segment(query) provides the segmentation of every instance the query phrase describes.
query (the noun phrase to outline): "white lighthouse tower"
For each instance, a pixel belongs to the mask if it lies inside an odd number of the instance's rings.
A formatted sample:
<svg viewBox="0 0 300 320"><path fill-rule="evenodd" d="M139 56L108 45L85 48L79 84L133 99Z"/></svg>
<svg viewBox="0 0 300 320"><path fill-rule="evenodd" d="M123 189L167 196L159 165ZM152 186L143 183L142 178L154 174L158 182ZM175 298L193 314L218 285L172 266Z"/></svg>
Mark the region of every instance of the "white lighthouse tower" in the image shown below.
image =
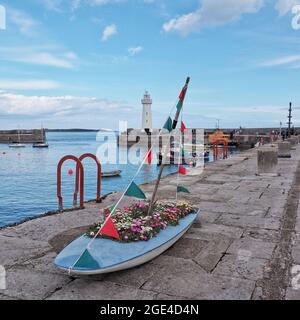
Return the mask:
<svg viewBox="0 0 300 320"><path fill-rule="evenodd" d="M142 100L141 101L143 106L142 123L142 130L152 132L152 112L151 108L152 104L152 100L149 93L146 91Z"/></svg>

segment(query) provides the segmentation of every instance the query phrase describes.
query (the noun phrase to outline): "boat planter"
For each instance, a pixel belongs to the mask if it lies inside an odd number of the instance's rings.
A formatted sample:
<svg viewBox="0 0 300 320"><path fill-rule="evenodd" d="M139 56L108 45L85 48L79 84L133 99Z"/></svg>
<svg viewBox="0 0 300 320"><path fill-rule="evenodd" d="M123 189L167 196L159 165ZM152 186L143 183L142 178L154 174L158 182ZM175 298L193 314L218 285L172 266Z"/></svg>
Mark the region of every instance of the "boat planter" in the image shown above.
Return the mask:
<svg viewBox="0 0 300 320"><path fill-rule="evenodd" d="M88 275L108 273L122 270L134 267L150 261L162 253L170 247L183 236L185 232L189 229L200 210L195 208L172 225L166 225L153 235L148 232L149 236L141 239L137 239L139 232L133 231L131 237L127 228L121 228L121 225L116 222L116 225L120 231L121 240L112 239L101 236L94 239L91 246L88 249L88 256L83 258L88 262L87 265L76 265L76 264L85 251L91 241L90 232L93 236L93 228L97 229L97 225L88 230L86 234L80 237L67 246L55 259L55 265L62 270L70 271L74 274L83 274Z"/></svg>

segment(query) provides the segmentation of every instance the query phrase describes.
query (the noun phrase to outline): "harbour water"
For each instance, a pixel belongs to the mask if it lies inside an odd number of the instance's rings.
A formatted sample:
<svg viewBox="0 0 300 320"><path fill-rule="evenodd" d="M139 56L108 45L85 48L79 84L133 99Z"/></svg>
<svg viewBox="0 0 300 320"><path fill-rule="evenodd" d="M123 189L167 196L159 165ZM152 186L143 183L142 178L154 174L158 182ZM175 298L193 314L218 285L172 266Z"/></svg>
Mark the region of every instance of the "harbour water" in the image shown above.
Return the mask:
<svg viewBox="0 0 300 320"><path fill-rule="evenodd" d="M64 155L71 154L77 156L87 152L96 154L99 144L96 140L96 132L52 132L47 134L47 138L49 145L49 149L35 149L29 144L26 148L12 149L5 145L0 143L0 227L21 221L27 218L36 216L48 211L57 210L56 181L56 175L57 163ZM137 166L132 164L122 165L111 165L103 165L102 171L118 169L122 170L122 175L119 177L102 179L101 196L110 192L120 191L125 188L136 172ZM72 207L72 198L74 190L74 186L75 174L71 175L67 174L70 168L75 172L75 166L73 162L67 161L63 167L62 172L62 192L64 200L64 207ZM85 200L96 199L96 171L95 164L91 159L86 159L84 163L85 167ZM150 181L156 178L159 168L155 165L145 165L135 180L136 184ZM164 175L177 171L175 166L170 166L165 168Z"/></svg>

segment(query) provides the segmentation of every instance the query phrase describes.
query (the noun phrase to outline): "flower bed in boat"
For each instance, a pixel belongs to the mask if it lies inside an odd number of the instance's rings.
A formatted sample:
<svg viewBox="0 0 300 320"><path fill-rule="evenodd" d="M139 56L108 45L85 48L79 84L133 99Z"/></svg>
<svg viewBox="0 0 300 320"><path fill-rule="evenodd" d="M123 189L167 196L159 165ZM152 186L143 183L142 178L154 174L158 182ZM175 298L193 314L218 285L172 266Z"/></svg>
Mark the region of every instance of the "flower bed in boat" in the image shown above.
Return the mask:
<svg viewBox="0 0 300 320"><path fill-rule="evenodd" d="M157 202L152 210L152 214L148 215L149 204L147 203L140 202L124 208L115 210L111 218L120 236L120 241L125 242L142 241L146 241L150 239L168 226L174 226L178 225L180 219L190 214L195 212L196 208L185 202L174 203L170 202ZM102 226L102 223L97 223L87 230L86 235L90 237L94 237ZM108 216L109 212L107 208L105 214ZM105 236L99 235L97 237L103 237Z"/></svg>

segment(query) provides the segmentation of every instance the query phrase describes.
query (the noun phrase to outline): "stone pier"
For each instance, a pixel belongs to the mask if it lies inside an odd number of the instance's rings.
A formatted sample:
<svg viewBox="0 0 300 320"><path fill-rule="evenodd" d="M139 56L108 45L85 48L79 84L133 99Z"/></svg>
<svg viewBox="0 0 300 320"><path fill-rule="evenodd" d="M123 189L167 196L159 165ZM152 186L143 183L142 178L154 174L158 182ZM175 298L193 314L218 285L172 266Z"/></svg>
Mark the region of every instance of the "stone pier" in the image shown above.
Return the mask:
<svg viewBox="0 0 300 320"><path fill-rule="evenodd" d="M0 230L0 265L5 266L7 278L7 290L0 290L0 299L50 299L54 300L71 299L239 299L300 299L299 271L300 267L300 148L297 144L291 158L278 159L278 177L257 176L257 149L252 149L227 159L207 164L203 173L195 168L192 175L183 176L181 184L187 186L192 193L181 195L182 199L188 200L202 210L193 226L175 245L163 254L149 263L133 269L101 276L74 277L57 270L53 265L54 258L66 245L85 231L87 227L99 219L100 209L115 203L120 194L109 195L102 204L88 203L84 210L70 211L38 218L16 226ZM159 197L165 199L173 199L177 180L174 174L162 180ZM153 189L153 182L141 186L148 197Z"/></svg>

